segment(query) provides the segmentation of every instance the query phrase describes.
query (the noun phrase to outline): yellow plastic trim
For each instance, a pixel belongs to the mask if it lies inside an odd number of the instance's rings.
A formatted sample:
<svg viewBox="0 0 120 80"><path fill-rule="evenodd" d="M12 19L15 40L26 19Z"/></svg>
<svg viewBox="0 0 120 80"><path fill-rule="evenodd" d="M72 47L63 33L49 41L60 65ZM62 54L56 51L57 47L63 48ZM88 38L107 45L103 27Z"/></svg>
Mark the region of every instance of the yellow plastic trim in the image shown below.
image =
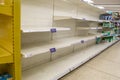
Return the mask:
<svg viewBox="0 0 120 80"><path fill-rule="evenodd" d="M14 34L13 38L14 36L14 47L13 45L14 49L13 47L14 53L13 51L14 57L14 72L15 76L14 74L14 80L22 80L21 77L21 70L22 72L21 67L21 45L20 47L21 43L21 36L20 23L20 2L21 4L20 0L14 0L14 8L13 6L14 10L14 15L13 15L14 17L14 21L13 25L14 23L13 28L13 33L14 31L13 35Z"/></svg>
<svg viewBox="0 0 120 80"><path fill-rule="evenodd" d="M12 4L13 0L4 0L4 4L8 5L9 3L9 5Z"/></svg>
<svg viewBox="0 0 120 80"><path fill-rule="evenodd" d="M12 6L8 5L0 5L0 14L11 16L12 16Z"/></svg>
<svg viewBox="0 0 120 80"><path fill-rule="evenodd" d="M5 50L1 48L0 49L0 64L11 63L13 63L13 55Z"/></svg>

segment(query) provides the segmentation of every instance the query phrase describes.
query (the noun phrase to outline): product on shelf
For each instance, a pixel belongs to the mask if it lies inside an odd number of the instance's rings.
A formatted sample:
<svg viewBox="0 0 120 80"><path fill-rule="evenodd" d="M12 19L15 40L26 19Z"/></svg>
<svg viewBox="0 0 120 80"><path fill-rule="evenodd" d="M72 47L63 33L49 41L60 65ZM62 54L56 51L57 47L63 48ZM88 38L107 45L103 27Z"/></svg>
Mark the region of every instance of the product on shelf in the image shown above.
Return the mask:
<svg viewBox="0 0 120 80"><path fill-rule="evenodd" d="M106 14L101 14L99 18L101 20L113 20L112 14L104 13Z"/></svg>
<svg viewBox="0 0 120 80"><path fill-rule="evenodd" d="M101 43L102 39L101 37L96 37L96 44L97 44Z"/></svg>
<svg viewBox="0 0 120 80"><path fill-rule="evenodd" d="M114 40L116 40L116 35L118 34L118 30L115 24L115 22L111 21L107 22L103 22L98 25L104 27L102 29L102 33L103 35L101 39L103 41L100 42L110 42ZM100 39L98 37L96 40L96 44L97 42L98 44Z"/></svg>
<svg viewBox="0 0 120 80"><path fill-rule="evenodd" d="M13 80L12 75L11 75L8 73L3 73L5 74L0 74L0 80Z"/></svg>
<svg viewBox="0 0 120 80"><path fill-rule="evenodd" d="M103 27L111 27L109 28L115 27L114 23L112 22L103 22Z"/></svg>
<svg viewBox="0 0 120 80"><path fill-rule="evenodd" d="M113 11L112 16L114 19L115 20L119 20L120 19L120 15L119 12L114 12Z"/></svg>
<svg viewBox="0 0 120 80"><path fill-rule="evenodd" d="M120 13L118 12L111 12L109 13L101 14L99 18L101 20L120 20Z"/></svg>

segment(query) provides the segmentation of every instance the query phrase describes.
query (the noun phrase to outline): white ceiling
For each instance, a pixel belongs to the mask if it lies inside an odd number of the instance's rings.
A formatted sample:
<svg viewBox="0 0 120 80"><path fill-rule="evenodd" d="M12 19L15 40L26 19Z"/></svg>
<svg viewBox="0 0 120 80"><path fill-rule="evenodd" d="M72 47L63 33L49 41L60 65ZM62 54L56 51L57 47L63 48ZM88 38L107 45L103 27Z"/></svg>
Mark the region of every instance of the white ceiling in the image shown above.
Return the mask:
<svg viewBox="0 0 120 80"><path fill-rule="evenodd" d="M94 1L95 6L96 5L105 7L105 10L118 11L120 11L120 0L91 0Z"/></svg>

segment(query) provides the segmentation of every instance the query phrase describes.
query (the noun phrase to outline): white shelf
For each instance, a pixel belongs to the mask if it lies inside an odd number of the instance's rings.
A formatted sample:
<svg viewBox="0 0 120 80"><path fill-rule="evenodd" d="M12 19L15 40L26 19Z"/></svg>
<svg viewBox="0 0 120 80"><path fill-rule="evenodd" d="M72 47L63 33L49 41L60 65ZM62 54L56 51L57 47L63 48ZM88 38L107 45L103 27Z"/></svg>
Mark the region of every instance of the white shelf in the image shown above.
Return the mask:
<svg viewBox="0 0 120 80"><path fill-rule="evenodd" d="M99 20L99 22L120 22L120 20Z"/></svg>
<svg viewBox="0 0 120 80"><path fill-rule="evenodd" d="M91 27L89 28L94 30L95 29L102 29L102 27Z"/></svg>
<svg viewBox="0 0 120 80"><path fill-rule="evenodd" d="M67 16L54 16L54 20L59 20L70 19L75 19L73 17Z"/></svg>
<svg viewBox="0 0 120 80"><path fill-rule="evenodd" d="M120 22L120 20L114 20L111 22Z"/></svg>
<svg viewBox="0 0 120 80"><path fill-rule="evenodd" d="M110 46L114 43L116 42L112 42L110 43L106 43L95 45L80 52L81 51L77 52L76 52L67 56L65 56L61 58L47 63L43 65L37 66L31 69L24 71L23 74L22 80L33 80L33 79L37 80L41 79L39 80L56 80L68 73L78 67L84 63L98 54L105 49Z"/></svg>
<svg viewBox="0 0 120 80"><path fill-rule="evenodd" d="M77 30L93 30L102 29L102 27L77 27Z"/></svg>
<svg viewBox="0 0 120 80"><path fill-rule="evenodd" d="M77 27L77 30L89 30L91 28L89 27Z"/></svg>
<svg viewBox="0 0 120 80"><path fill-rule="evenodd" d="M52 28L53 29L56 29L56 31L61 31L72 30L70 28L60 27L44 27L32 26L26 26L22 27L22 32L25 33L38 32L50 32Z"/></svg>
<svg viewBox="0 0 120 80"><path fill-rule="evenodd" d="M52 41L50 42L36 43L31 44L33 43L29 44L24 44L26 45L22 47L22 53L23 57L27 58L30 57L34 56L35 55L41 54L47 52L49 52L49 49L52 48L63 48L67 46L69 46L71 45L64 42L60 41L62 42L58 41Z"/></svg>
<svg viewBox="0 0 120 80"><path fill-rule="evenodd" d="M98 35L91 36L81 37L72 37L63 39L55 40L48 42L38 43L24 44L24 46L22 46L22 52L21 52L24 58L32 57L32 56L40 54L47 52L49 52L49 49L52 48L57 48L55 49L63 48L68 46L72 46L70 45L77 43L81 43L81 40L87 41L93 39L94 39L99 36L102 36L100 34Z"/></svg>
<svg viewBox="0 0 120 80"><path fill-rule="evenodd" d="M111 20L98 20L98 22L111 22Z"/></svg>
<svg viewBox="0 0 120 80"><path fill-rule="evenodd" d="M99 20L95 20L91 19L81 18L69 16L56 16L58 15L54 16L54 20L59 20L70 19L74 19L82 21L95 22L99 22Z"/></svg>

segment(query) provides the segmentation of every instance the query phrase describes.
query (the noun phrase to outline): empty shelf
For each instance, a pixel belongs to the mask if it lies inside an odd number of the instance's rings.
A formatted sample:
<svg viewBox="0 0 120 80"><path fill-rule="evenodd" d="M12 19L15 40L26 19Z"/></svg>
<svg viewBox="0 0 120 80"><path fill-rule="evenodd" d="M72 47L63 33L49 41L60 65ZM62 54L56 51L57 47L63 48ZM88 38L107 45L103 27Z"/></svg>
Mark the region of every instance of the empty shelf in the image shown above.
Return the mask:
<svg viewBox="0 0 120 80"><path fill-rule="evenodd" d="M99 20L99 22L111 22L111 20Z"/></svg>
<svg viewBox="0 0 120 80"><path fill-rule="evenodd" d="M24 44L26 45L22 47L22 53L25 58L34 56L35 55L41 54L46 52L50 52L48 51L52 48L57 48L55 49L62 48L63 48L67 46L70 46L70 44L60 41L52 41L50 42L38 43L28 44Z"/></svg>
<svg viewBox="0 0 120 80"><path fill-rule="evenodd" d="M72 17L68 16L54 16L54 20L59 20L68 19L72 19Z"/></svg>
<svg viewBox="0 0 120 80"><path fill-rule="evenodd" d="M89 27L77 27L77 30L89 30L91 28Z"/></svg>
<svg viewBox="0 0 120 80"><path fill-rule="evenodd" d="M22 26L22 32L24 33L37 32L50 32L52 28L53 29L56 29L56 31L61 31L70 30L70 28L60 27L40 27L36 26L38 27L32 26Z"/></svg>
<svg viewBox="0 0 120 80"><path fill-rule="evenodd" d="M12 63L13 61L13 55L7 51L1 48L0 49L0 64L8 63Z"/></svg>
<svg viewBox="0 0 120 80"><path fill-rule="evenodd" d="M54 20L60 20L69 19L73 19L80 20L81 22L84 21L93 22L97 22L99 21L94 19L93 21L93 19L89 20L91 19L81 18L69 16L54 16Z"/></svg>
<svg viewBox="0 0 120 80"><path fill-rule="evenodd" d="M77 27L77 30L93 30L102 29L102 27Z"/></svg>
<svg viewBox="0 0 120 80"><path fill-rule="evenodd" d="M28 70L24 71L23 74L22 80L34 80L32 79L40 80L38 79L43 80L56 80L68 73L78 67L84 63L98 54L102 51L110 46L114 43L117 42L115 41L116 42L106 43L95 45L82 51L79 51L74 53L67 56L65 56L56 60L50 62L39 66L37 66Z"/></svg>
<svg viewBox="0 0 120 80"><path fill-rule="evenodd" d="M94 39L98 36L102 36L100 35L93 35L93 36L79 37L80 36L76 37L65 38L63 39L55 40L48 42L38 43L24 44L22 47L22 52L21 52L23 56L23 57L28 58L26 57L31 57L35 55L41 54L46 52L50 52L48 51L52 48L56 48L57 49L67 47L72 45L73 44L77 43L81 43L81 40L85 40L83 41L85 42L89 40Z"/></svg>
<svg viewBox="0 0 120 80"><path fill-rule="evenodd" d="M89 28L94 30L97 29L102 29L102 27L91 27Z"/></svg>
<svg viewBox="0 0 120 80"><path fill-rule="evenodd" d="M4 5L0 5L0 14L11 16L12 16L12 6Z"/></svg>

